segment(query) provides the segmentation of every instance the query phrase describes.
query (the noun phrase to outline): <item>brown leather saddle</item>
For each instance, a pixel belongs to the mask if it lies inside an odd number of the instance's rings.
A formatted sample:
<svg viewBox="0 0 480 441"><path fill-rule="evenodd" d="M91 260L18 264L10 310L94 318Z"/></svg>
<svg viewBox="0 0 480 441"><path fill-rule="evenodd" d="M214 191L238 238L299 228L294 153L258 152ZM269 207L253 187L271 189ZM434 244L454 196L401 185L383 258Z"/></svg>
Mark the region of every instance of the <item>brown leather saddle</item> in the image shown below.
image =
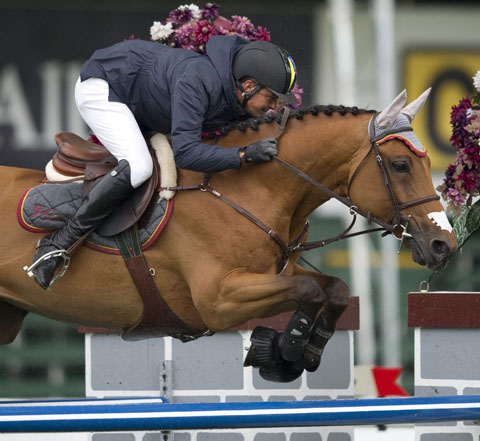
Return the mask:
<svg viewBox="0 0 480 441"><path fill-rule="evenodd" d="M55 141L59 150L53 155L52 162L55 169L62 174L73 178L81 176L84 181L83 194L86 195L94 186L97 179L107 173L117 165L118 161L107 149L100 145L85 140L73 133L67 132L62 132L55 135ZM141 225L145 220L141 217L151 211L146 209L151 205L154 194L159 185L160 170L152 149L150 149L154 165L154 172L149 180L133 191L131 195L97 228L97 232L104 236L112 236L126 230L139 221Z"/></svg>
<svg viewBox="0 0 480 441"><path fill-rule="evenodd" d="M191 328L178 318L164 301L158 291L141 250L140 249L130 255L123 254L127 267L144 304L143 313L138 322L124 332L122 336L125 340L133 341L146 338L161 337L169 335L184 341L188 341L208 334ZM72 178L84 181L83 194L85 195L94 186L97 179L107 173L117 165L117 161L106 148L83 139L75 134L63 131L54 137L59 150L53 155L52 162L57 171ZM151 178L132 192L131 196L114 211L96 230L100 234L106 236L118 235L122 237L121 233L135 231L136 223L140 229L144 220L148 221L152 208L157 202L157 194L159 190L160 176L160 167L150 146L154 167L154 171Z"/></svg>

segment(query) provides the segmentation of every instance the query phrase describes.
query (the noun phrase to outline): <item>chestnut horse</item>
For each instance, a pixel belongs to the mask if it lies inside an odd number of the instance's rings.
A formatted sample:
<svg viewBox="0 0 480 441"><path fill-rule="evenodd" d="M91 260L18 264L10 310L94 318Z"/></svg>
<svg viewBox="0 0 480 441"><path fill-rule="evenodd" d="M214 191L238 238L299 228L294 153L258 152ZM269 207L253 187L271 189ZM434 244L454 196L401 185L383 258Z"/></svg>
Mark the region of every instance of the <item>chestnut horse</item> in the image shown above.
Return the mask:
<svg viewBox="0 0 480 441"><path fill-rule="evenodd" d="M253 345L245 363L259 368L263 377L276 381L291 381L305 370L315 370L319 365L323 349L347 303L349 290L341 279L307 270L297 264L301 248L292 249L280 273L277 268L285 252L280 245L307 239L302 233L309 215L334 195L358 212L387 226L411 248L414 261L436 270L443 268L457 247L456 240L434 190L429 171L430 161L413 133L409 124L426 99L424 94L405 108L406 94L402 93L372 121L375 112L344 107L320 106L295 111L286 123L279 141L278 159L262 164L243 164L240 171L229 170L210 176L210 185L251 214L279 236L277 240L209 192L177 191L172 217L155 244L144 253L149 266L155 270L154 280L166 303L181 320L198 331L224 331L255 318L264 318L288 311L295 311L285 331L280 334L263 329L252 337ZM143 304L120 256L105 254L83 247L75 254L66 275L46 292L25 274L23 267L31 262L38 236L19 228L15 214L17 203L23 192L43 179L43 172L9 167L0 167L0 223L2 230L0 249L0 343L9 344L15 338L28 311L54 319L92 327L123 331L136 323L142 313ZM248 144L256 139L278 136L278 119L264 117L227 132L216 141L225 147ZM178 185L193 186L202 182L202 174L179 169ZM292 173L292 166L302 172Z"/></svg>

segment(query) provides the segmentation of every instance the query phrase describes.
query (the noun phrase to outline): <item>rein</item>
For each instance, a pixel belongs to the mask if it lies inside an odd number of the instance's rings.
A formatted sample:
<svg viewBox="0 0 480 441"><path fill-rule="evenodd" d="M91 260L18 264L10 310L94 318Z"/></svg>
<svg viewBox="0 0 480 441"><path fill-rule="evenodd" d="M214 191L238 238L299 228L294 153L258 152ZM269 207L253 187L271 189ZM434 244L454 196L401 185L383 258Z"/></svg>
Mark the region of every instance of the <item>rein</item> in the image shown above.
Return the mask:
<svg viewBox="0 0 480 441"><path fill-rule="evenodd" d="M416 199L402 204L398 204L390 184L379 150L377 142L390 134L414 130L410 127L404 127L376 136L374 127L374 123L378 113L370 120L369 128L371 147L354 172L348 184L347 197L339 196L327 187L312 178L297 168L277 157L273 157L278 163L312 185L326 193L332 198L334 198L349 208L355 222L357 214L367 219L368 224L375 223L381 226L381 228L370 229L366 230L346 236L338 235L345 238L372 232L381 231L392 234L396 237L395 233L401 230L401 234L410 237L407 232L409 218L406 219L401 216L401 211L407 208L440 199L439 195L431 195ZM387 223L375 216L370 212L364 212L354 205L350 197L350 189L354 179L372 152L374 152L375 156L382 178L385 188L394 208L394 212ZM281 136L284 126L285 113L288 121L288 108L286 108L280 125L279 132L277 139ZM398 224L392 224L393 218L398 220ZM348 232L354 225L350 225L344 233ZM305 250L314 248L310 247L301 249ZM322 243L325 241L320 241L317 243ZM405 224L401 223L405 220Z"/></svg>
<svg viewBox="0 0 480 441"><path fill-rule="evenodd" d="M209 193L220 199L269 235L278 245L282 251L282 256L277 266L277 273L282 273L287 266L289 257L294 253L306 251L325 246L337 241L368 233L383 231L383 235L392 234L400 243L400 248L404 240L414 237L407 232L410 216L404 218L401 214L401 210L439 199L439 195L432 195L413 200L402 204L398 204L390 184L379 150L377 142L389 133L376 136L374 128L374 123L378 113L370 119L369 130L371 147L354 172L348 184L347 197L339 196L330 189L287 162L275 156L272 158L280 165L343 204L348 207L353 218L349 226L342 232L336 236L325 240L309 242L301 242L308 231L309 225L308 219L302 232L293 242L286 244L275 230L271 229L255 216L210 186L208 172L204 176L201 185L185 186L161 187L161 190L181 191L188 190L198 190ZM394 212L388 223L382 220L368 212L364 212L354 205L350 197L350 191L351 185L358 172L373 151L388 195L392 203ZM369 225L373 222L381 226L349 234L356 221L358 214L367 219ZM286 106L279 124L279 132L275 138L279 140L288 121L290 110ZM402 127L391 132L393 133L414 130L410 127ZM398 224L392 223L396 217ZM394 233L401 233L399 237Z"/></svg>

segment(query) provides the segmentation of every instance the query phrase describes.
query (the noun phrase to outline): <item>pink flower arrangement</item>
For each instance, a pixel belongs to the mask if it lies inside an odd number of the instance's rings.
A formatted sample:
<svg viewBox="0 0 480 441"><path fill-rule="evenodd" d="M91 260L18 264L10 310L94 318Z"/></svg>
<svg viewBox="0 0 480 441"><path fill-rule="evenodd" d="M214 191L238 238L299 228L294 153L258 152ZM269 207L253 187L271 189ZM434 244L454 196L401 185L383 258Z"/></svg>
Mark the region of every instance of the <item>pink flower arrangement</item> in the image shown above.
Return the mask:
<svg viewBox="0 0 480 441"><path fill-rule="evenodd" d="M175 47L180 47L195 51L203 54L205 51L205 43L214 35L237 35L251 41L257 40L270 41L270 34L265 28L259 27L255 27L248 18L235 15L230 19L220 16L219 11L220 6L217 3L209 2L201 9L194 4L180 6L176 9L170 12L168 18L163 22L155 22L150 30L152 40Z"/></svg>
<svg viewBox="0 0 480 441"><path fill-rule="evenodd" d="M259 26L255 27L248 17L235 15L229 19L221 16L219 11L220 7L217 3L210 2L201 8L194 4L180 6L169 13L168 17L164 22L155 21L150 29L151 40L174 47L183 48L204 54L206 44L213 35L236 35L250 41L260 40L265 41L270 41L270 33L266 28ZM303 90L296 84L293 91L297 101L293 108L301 106Z"/></svg>
<svg viewBox="0 0 480 441"><path fill-rule="evenodd" d="M452 145L456 150L456 159L454 164L450 164L445 172L445 177L442 184L437 188L448 205L448 210L458 217L462 212L462 208L471 206L473 198L480 195L480 70L473 78L475 91L472 97L463 97L457 105L452 106L451 117L452 134L450 140Z"/></svg>

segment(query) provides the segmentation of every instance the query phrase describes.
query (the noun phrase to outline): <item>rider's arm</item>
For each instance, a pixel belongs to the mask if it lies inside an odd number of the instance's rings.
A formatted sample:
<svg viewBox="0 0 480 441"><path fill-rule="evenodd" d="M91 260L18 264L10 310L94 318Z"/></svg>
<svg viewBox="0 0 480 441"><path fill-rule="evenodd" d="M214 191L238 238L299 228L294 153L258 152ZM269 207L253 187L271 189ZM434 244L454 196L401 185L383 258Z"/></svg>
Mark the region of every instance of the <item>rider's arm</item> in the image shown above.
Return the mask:
<svg viewBox="0 0 480 441"><path fill-rule="evenodd" d="M176 84L172 99L172 144L175 160L178 167L195 171L208 172L217 172L229 169L239 169L241 165L240 152L240 147L227 148L216 145L205 144L201 142L202 127L208 107L209 97L203 85L191 81L191 78L180 78Z"/></svg>

